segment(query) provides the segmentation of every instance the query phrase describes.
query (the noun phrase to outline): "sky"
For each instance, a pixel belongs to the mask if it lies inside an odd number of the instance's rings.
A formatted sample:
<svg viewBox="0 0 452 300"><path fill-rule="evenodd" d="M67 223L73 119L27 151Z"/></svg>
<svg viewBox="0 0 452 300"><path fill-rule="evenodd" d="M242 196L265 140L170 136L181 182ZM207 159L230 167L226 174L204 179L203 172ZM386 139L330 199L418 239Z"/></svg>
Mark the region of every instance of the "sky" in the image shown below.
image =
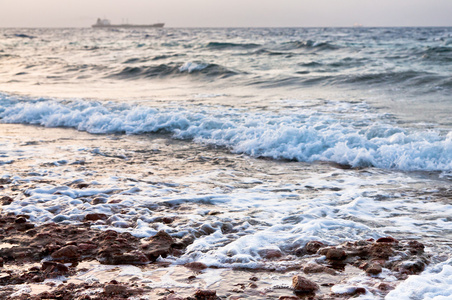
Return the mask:
<svg viewBox="0 0 452 300"><path fill-rule="evenodd" d="M157 22L164 22L167 27L309 27L352 26L357 23L366 26L452 26L452 0L0 0L0 27L88 27L94 23L98 17L110 19L112 23L118 23L149 24Z"/></svg>

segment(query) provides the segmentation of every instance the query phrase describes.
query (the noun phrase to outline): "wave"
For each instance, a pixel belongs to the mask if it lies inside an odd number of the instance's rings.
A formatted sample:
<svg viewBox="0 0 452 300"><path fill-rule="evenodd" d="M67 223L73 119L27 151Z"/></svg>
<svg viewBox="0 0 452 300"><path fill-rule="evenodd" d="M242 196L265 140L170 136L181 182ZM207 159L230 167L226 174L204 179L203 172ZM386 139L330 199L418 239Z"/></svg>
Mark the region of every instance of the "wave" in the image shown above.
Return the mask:
<svg viewBox="0 0 452 300"><path fill-rule="evenodd" d="M310 40L306 40L308 41L295 41L285 42L281 44L281 47L285 49L291 50L296 49L303 49L317 51L335 50L341 48L337 45L333 44L329 42L318 42Z"/></svg>
<svg viewBox="0 0 452 300"><path fill-rule="evenodd" d="M252 49L256 48L261 47L261 45L252 43L236 43L216 42L209 42L206 46L206 48L217 50L236 49Z"/></svg>
<svg viewBox="0 0 452 300"><path fill-rule="evenodd" d="M289 52L271 51L273 50L264 49L260 49L256 51L251 54L260 55L277 56L284 56L288 58L293 56L295 54L290 52ZM246 53L246 55L249 55L249 53Z"/></svg>
<svg viewBox="0 0 452 300"><path fill-rule="evenodd" d="M434 47L429 47L419 53L425 61L430 61L434 62L445 63L452 62L452 47L448 46L438 46Z"/></svg>
<svg viewBox="0 0 452 300"><path fill-rule="evenodd" d="M110 78L133 79L142 78L164 78L170 76L193 75L197 75L201 74L206 76L213 77L224 78L238 74L238 72L229 69L217 64L213 64L197 62L187 62L183 64L163 64L152 66L140 66L130 67L128 66L114 73L106 76Z"/></svg>
<svg viewBox="0 0 452 300"><path fill-rule="evenodd" d="M21 101L2 95L0 105L0 118L3 123L19 123L40 125L48 127L70 127L93 133L115 133L138 134L161 132L171 133L176 139L187 139L199 143L226 147L236 153L243 153L258 157L309 162L320 161L329 161L354 167L375 167L387 169L436 171L452 171L452 132L445 136L433 131L408 130L390 125L373 122L365 114L355 121L335 119L334 115L306 109L294 114L285 116L266 113L246 113L241 110L225 109L225 111L210 110L191 111L183 108L170 110L120 104L83 101L61 102L50 100Z"/></svg>

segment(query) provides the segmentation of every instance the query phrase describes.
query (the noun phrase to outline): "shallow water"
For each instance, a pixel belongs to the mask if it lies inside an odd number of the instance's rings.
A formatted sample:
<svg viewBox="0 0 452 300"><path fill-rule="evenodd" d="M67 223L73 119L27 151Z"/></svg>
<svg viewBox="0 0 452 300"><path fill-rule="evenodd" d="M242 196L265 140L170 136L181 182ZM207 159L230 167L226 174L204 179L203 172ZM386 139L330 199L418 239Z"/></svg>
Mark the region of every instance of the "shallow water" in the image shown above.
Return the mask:
<svg viewBox="0 0 452 300"><path fill-rule="evenodd" d="M289 269L294 262L266 260L258 253L268 248L287 253L314 239L330 244L390 235L398 239L411 239L425 243L432 256L431 267L419 276L412 276L389 296L412 297L410 288L433 275L436 279L433 290L423 289L424 296L435 300L450 281L451 238L452 116L450 70L452 33L450 28L287 29L180 29L95 31L90 29L2 29L0 33L0 92L0 163L3 179L11 182L4 191L15 199L4 211L30 215L32 222L80 223L88 212L106 213L110 219L96 223L95 228L130 232L135 236L148 237L163 229L179 239L188 233L197 237L181 257L170 257L165 260L174 267L195 260L226 271L229 267L271 270ZM379 297L368 285L362 283L368 290L366 297ZM173 223L162 223L163 217L173 217ZM88 183L89 187L77 188L77 183ZM358 276L351 284L365 280Z"/></svg>

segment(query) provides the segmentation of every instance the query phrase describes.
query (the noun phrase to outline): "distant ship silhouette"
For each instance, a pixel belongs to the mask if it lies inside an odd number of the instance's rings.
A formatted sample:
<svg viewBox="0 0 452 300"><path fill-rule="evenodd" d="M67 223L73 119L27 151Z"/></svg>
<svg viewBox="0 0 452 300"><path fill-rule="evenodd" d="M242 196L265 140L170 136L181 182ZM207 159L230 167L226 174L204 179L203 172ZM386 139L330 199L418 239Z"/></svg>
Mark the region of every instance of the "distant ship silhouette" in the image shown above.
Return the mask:
<svg viewBox="0 0 452 300"><path fill-rule="evenodd" d="M147 25L126 24L111 24L111 23L108 19L104 19L98 18L96 24L91 25L94 28L160 28L164 27L164 23L158 23Z"/></svg>

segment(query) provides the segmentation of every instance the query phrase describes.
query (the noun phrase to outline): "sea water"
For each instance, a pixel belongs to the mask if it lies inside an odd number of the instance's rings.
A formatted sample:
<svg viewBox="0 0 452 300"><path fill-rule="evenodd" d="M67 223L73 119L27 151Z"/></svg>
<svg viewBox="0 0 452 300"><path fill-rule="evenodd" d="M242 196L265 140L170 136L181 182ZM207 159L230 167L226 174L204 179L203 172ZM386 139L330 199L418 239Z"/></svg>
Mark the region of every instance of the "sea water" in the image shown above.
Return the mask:
<svg viewBox="0 0 452 300"><path fill-rule="evenodd" d="M166 147L144 137L164 135L199 147L197 160L211 161L226 158L233 162L245 161L248 167L225 166L198 171L188 169L149 180L135 178L133 183L123 184L124 175L112 172L106 178L90 181L99 188L75 189L67 183L90 178L85 172L69 166L78 160L101 156L128 159L135 155L132 150L92 145L81 147L59 146L72 155L67 158L38 145L17 149L25 140L3 139L0 165L13 167L25 156L53 163L52 168L37 167L27 175L8 173L2 175L18 182L27 180L35 184L4 210L30 215L34 222L78 222L88 212L104 212L113 218L107 225L98 223L97 228L130 232L139 237L151 236L162 229L179 238L201 224L210 234L197 238L182 257L171 259L174 265L198 260L210 266L260 268L266 264L258 254L261 249L288 250L315 239L329 244L391 235L398 239L415 239L428 244L430 251L446 256L436 259L422 275L411 277L387 296L396 298L445 299L452 296L450 289L451 269L452 206L450 202L452 170L452 28L283 28L179 29L139 29L1 29L0 34L0 117L4 124L30 124L44 127L43 136L54 134L53 127L71 128L78 131L126 139L136 135L142 148L156 153ZM183 204L191 208L185 212L166 210L167 213L186 221L172 225L150 226L155 218L154 207ZM93 205L84 200L97 194L107 199L121 194L123 214L110 204ZM228 223L233 233L225 234L220 228ZM212 210L221 211L220 215L208 214Z"/></svg>

